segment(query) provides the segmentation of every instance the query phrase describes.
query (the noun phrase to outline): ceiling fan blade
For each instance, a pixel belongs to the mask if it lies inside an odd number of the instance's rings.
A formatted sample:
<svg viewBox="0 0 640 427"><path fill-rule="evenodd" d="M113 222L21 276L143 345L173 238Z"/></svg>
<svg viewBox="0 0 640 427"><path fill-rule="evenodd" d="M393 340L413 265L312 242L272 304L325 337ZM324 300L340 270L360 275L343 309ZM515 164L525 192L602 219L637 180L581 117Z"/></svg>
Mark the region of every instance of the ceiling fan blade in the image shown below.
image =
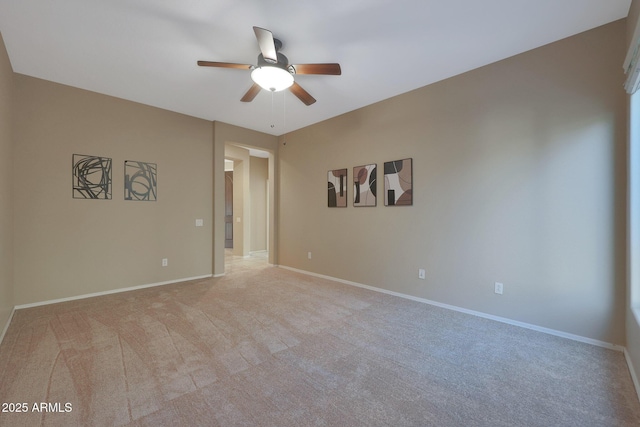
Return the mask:
<svg viewBox="0 0 640 427"><path fill-rule="evenodd" d="M305 90L297 83L295 81L292 86L288 89L307 106L308 106L316 102L316 99L315 99Z"/></svg>
<svg viewBox="0 0 640 427"><path fill-rule="evenodd" d="M241 102L251 102L261 90L261 88L258 84L254 83L251 87L241 99Z"/></svg>
<svg viewBox="0 0 640 427"><path fill-rule="evenodd" d="M254 65L244 64L232 63L222 62L200 61L196 62L200 66L217 67L226 68L247 69L251 69Z"/></svg>
<svg viewBox="0 0 640 427"><path fill-rule="evenodd" d="M253 27L262 55L264 59L268 62L277 63L277 55L274 38L272 33L268 30L258 27Z"/></svg>
<svg viewBox="0 0 640 427"><path fill-rule="evenodd" d="M306 74L329 75L341 75L341 68L339 64L335 63L322 63L320 64L303 64L291 65L294 67L296 74Z"/></svg>

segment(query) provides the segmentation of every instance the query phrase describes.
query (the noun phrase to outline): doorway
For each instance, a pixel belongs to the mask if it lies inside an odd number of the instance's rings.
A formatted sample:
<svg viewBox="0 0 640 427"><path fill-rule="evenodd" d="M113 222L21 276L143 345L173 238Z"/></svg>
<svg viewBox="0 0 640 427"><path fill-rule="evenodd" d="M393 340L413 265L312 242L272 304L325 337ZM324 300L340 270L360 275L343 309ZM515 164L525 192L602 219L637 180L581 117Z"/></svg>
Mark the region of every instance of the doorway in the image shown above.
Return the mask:
<svg viewBox="0 0 640 427"><path fill-rule="evenodd" d="M271 218L269 214L271 191L269 187L270 181L269 152L228 143L225 146L225 180L224 203L224 239L226 252L231 255L243 257L256 256L268 257L270 240L269 236L270 230L269 224Z"/></svg>

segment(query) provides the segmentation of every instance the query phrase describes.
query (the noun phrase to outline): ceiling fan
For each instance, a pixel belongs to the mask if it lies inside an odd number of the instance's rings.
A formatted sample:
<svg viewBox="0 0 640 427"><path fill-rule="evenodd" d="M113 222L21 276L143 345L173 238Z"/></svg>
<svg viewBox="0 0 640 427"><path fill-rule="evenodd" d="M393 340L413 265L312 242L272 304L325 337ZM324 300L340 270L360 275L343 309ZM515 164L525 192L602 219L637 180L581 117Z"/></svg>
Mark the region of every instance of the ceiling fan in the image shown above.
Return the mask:
<svg viewBox="0 0 640 427"><path fill-rule="evenodd" d="M282 48L282 42L274 38L271 31L253 26L254 30L261 52L258 56L256 65L223 62L197 61L198 66L244 69L251 70L251 77L254 83L241 99L242 102L251 102L259 92L261 88L273 92L288 89L307 106L317 101L293 79L295 74L305 75L341 75L341 69L339 64L335 63L303 64L290 64L288 58L278 51Z"/></svg>

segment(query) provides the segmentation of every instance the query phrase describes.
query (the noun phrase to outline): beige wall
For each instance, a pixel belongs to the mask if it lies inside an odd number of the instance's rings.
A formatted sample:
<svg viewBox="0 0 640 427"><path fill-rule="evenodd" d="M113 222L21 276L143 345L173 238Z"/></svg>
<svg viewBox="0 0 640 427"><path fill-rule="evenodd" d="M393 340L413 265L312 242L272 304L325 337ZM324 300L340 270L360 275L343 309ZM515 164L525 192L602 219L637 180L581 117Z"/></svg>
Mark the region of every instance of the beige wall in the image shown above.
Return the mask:
<svg viewBox="0 0 640 427"><path fill-rule="evenodd" d="M286 146L280 146L279 264L407 294L607 342L624 344L625 282L625 99L621 66L625 53L625 21L622 20L288 134ZM378 207L372 208L327 208L326 176L329 169L349 168L349 199L352 195L352 167L377 162L380 175L385 161L413 158L414 204L410 207L384 207L382 176L378 183ZM495 281L504 282L504 296L494 294ZM418 268L426 268L426 280L418 280Z"/></svg>
<svg viewBox="0 0 640 427"><path fill-rule="evenodd" d="M268 179L268 159L264 158L250 157L250 180L251 216L251 228L250 251L253 252L267 250L267 219L268 193L267 189Z"/></svg>
<svg viewBox="0 0 640 427"><path fill-rule="evenodd" d="M15 304L24 304L212 274L212 186L213 124L206 121L86 91L15 74L16 113L14 130L15 252ZM109 157L113 159L113 200L84 200L72 198L71 162L73 153ZM158 170L158 202L124 201L123 180L125 159L156 163ZM204 219L204 227L195 227L196 218ZM169 258L169 267L161 267L161 258Z"/></svg>
<svg viewBox="0 0 640 427"><path fill-rule="evenodd" d="M233 248L232 253L237 256L248 256L250 248L251 226L250 214L251 210L250 195L250 159L249 150L228 144L225 150L225 158L233 160L234 164L233 179Z"/></svg>
<svg viewBox="0 0 640 427"><path fill-rule="evenodd" d="M11 130L12 126L13 73L1 33L0 36L0 337L7 323L14 304L13 289L13 207L12 142Z"/></svg>

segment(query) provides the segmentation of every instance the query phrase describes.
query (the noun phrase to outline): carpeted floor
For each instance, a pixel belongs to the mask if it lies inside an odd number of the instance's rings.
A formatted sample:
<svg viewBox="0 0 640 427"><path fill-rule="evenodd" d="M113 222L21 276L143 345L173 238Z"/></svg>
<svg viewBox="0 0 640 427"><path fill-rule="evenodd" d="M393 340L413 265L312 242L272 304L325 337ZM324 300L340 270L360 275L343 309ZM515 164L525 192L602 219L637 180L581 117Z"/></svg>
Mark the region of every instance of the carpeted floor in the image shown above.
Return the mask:
<svg viewBox="0 0 640 427"><path fill-rule="evenodd" d="M302 275L250 260L233 260L225 277L158 287L16 311L0 349L0 401L6 410L26 409L26 413L0 412L0 425L5 426L340 426L640 426L640 406L622 353L564 339L380 293Z"/></svg>

